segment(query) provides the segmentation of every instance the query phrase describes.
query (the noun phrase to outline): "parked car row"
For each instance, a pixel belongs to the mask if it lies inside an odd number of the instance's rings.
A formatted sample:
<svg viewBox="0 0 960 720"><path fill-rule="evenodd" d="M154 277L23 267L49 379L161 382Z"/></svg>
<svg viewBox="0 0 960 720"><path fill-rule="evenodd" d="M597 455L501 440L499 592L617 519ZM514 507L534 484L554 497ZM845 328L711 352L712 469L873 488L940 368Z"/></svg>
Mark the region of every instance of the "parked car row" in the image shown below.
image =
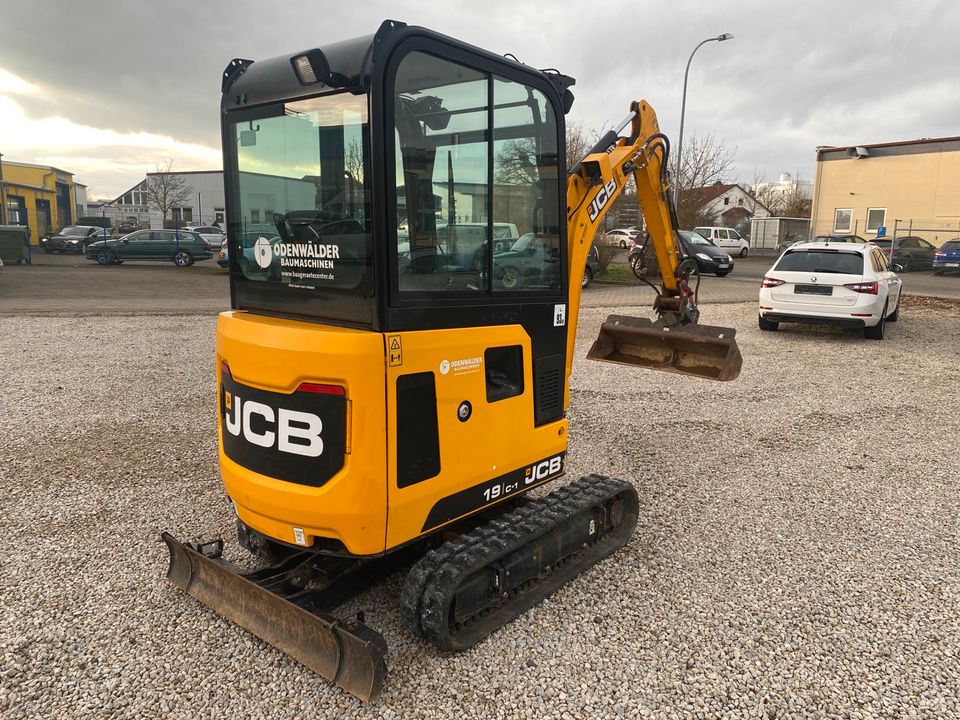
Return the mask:
<svg viewBox="0 0 960 720"><path fill-rule="evenodd" d="M40 238L40 246L47 253L85 253L89 245L93 242L111 237L110 231L102 227L83 225L71 225L48 237Z"/></svg>
<svg viewBox="0 0 960 720"><path fill-rule="evenodd" d="M205 260L214 257L205 239L197 232L182 230L140 230L117 239L107 239L88 243L85 253L87 258L103 265L119 264L128 259L134 260L169 260L179 267L186 267L199 260Z"/></svg>

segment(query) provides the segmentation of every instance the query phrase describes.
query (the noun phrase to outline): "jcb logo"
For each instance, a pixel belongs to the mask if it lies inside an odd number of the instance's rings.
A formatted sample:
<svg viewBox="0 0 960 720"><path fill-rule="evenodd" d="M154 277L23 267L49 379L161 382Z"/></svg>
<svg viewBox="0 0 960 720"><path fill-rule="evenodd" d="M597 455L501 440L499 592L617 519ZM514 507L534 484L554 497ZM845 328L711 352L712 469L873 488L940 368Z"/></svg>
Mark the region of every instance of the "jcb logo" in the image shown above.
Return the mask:
<svg viewBox="0 0 960 720"><path fill-rule="evenodd" d="M524 484L528 485L561 472L563 457L558 455L549 459L527 468L525 472Z"/></svg>
<svg viewBox="0 0 960 720"><path fill-rule="evenodd" d="M600 212L611 198L617 186L615 180L612 179L600 189L588 208L588 216L591 221L595 220L598 216Z"/></svg>
<svg viewBox="0 0 960 720"><path fill-rule="evenodd" d="M225 401L224 426L229 433L238 437L242 434L243 438L251 444L270 449L276 444L278 451L309 457L317 457L322 454L324 446L321 434L323 425L320 417L315 414L281 408L274 412L273 408L263 403L252 401L243 401L240 396L234 394L231 400ZM251 419L257 415L261 420L258 426L267 428L259 432L252 428Z"/></svg>

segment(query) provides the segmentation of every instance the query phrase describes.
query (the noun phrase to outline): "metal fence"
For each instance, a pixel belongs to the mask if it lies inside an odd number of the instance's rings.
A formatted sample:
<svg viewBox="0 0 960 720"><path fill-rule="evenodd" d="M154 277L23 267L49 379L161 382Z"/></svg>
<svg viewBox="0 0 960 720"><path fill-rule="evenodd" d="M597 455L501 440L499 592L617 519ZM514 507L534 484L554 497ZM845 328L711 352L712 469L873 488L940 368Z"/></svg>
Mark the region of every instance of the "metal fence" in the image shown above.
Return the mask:
<svg viewBox="0 0 960 720"><path fill-rule="evenodd" d="M926 220L910 219L894 221L892 234L889 239L878 237L872 241L879 245L886 253L886 248L891 249L888 254L892 263L900 266L903 271L920 272L937 272L943 270L934 266L935 254L944 243L950 240L960 240L960 221Z"/></svg>

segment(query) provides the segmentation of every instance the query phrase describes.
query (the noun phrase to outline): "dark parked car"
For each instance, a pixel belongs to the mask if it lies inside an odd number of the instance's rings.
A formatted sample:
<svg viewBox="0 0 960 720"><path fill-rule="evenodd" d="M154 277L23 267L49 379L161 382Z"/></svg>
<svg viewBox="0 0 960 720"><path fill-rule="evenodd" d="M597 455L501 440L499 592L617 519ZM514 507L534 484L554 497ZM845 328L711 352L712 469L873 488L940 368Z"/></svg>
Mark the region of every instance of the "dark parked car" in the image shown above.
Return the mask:
<svg viewBox="0 0 960 720"><path fill-rule="evenodd" d="M941 275L947 272L960 273L960 237L947 241L934 253L933 264L933 270L935 274Z"/></svg>
<svg viewBox="0 0 960 720"><path fill-rule="evenodd" d="M897 272L905 272L932 269L936 247L921 237L915 236L906 236L908 237L897 238L891 258L891 248L892 240L888 238L879 238L872 241L887 257L892 265L898 265L902 268Z"/></svg>
<svg viewBox="0 0 960 720"><path fill-rule="evenodd" d="M95 241L110 238L110 232L104 228L84 225L72 225L64 228L57 233L47 238L42 238L40 242L42 248L48 253L65 253L70 252L85 253L89 244Z"/></svg>
<svg viewBox="0 0 960 720"><path fill-rule="evenodd" d="M119 231L121 234L125 234L133 232L139 229L140 225L138 220L135 218L127 218L119 225Z"/></svg>
<svg viewBox="0 0 960 720"><path fill-rule="evenodd" d="M701 273L713 273L720 277L725 276L734 270L734 262L731 256L723 249L715 245L698 233L687 231L679 231L680 238L686 255L694 259Z"/></svg>
<svg viewBox="0 0 960 720"><path fill-rule="evenodd" d="M168 260L181 267L192 265L195 261L209 259L213 256L200 234L179 230L142 230L127 235L119 239L95 242L89 245L86 252L86 257L103 265L121 262L126 259L147 260Z"/></svg>
<svg viewBox="0 0 960 720"><path fill-rule="evenodd" d="M730 255L697 232L685 231L679 231L679 235L685 257L694 259L701 273L714 273L720 278L732 272L735 263ZM628 261L635 275L641 278L648 274L651 268L656 268L656 262L651 251L646 248L646 244L637 244L631 247L628 256Z"/></svg>
<svg viewBox="0 0 960 720"><path fill-rule="evenodd" d="M581 287L585 288L589 286L594 276L600 271L599 252L597 246L593 243L589 252L582 280Z"/></svg>
<svg viewBox="0 0 960 720"><path fill-rule="evenodd" d="M493 257L494 265L494 278L502 289L511 290L523 287L556 287L560 281L560 250L531 232L523 235L505 252L495 252Z"/></svg>

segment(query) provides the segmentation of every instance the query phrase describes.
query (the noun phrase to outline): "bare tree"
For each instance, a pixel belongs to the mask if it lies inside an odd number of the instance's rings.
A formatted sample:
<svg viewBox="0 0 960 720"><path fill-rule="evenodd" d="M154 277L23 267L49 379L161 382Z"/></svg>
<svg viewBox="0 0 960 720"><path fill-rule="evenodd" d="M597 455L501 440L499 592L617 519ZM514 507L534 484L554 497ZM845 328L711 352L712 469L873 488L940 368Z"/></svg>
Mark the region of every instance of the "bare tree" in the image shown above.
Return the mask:
<svg viewBox="0 0 960 720"><path fill-rule="evenodd" d="M721 182L724 177L732 174L735 161L735 148L728 148L723 141L715 139L711 133L703 136L694 135L684 146L679 178L674 179L678 186L677 199L677 217L681 229L716 224L716 215L705 210L702 193L699 189Z"/></svg>
<svg viewBox="0 0 960 720"><path fill-rule="evenodd" d="M508 141L501 147L496 150L495 167L495 179L497 183L512 185L529 185L537 181L539 176L534 138L523 138Z"/></svg>
<svg viewBox="0 0 960 720"><path fill-rule="evenodd" d="M173 160L169 159L163 164L157 163L155 172L148 175L143 186L143 191L146 195L150 204L162 213L165 222L170 209L183 205L192 197L193 189L187 183L183 176L173 172Z"/></svg>
<svg viewBox="0 0 960 720"><path fill-rule="evenodd" d="M714 184L731 175L735 164L736 148L728 148L722 140L715 139L712 133L703 136L693 135L684 147L678 184L679 191L703 187Z"/></svg>
<svg viewBox="0 0 960 720"><path fill-rule="evenodd" d="M602 134L593 129L586 128L582 123L576 122L572 122L566 125L566 163L568 170L571 168L585 156L597 141Z"/></svg>

